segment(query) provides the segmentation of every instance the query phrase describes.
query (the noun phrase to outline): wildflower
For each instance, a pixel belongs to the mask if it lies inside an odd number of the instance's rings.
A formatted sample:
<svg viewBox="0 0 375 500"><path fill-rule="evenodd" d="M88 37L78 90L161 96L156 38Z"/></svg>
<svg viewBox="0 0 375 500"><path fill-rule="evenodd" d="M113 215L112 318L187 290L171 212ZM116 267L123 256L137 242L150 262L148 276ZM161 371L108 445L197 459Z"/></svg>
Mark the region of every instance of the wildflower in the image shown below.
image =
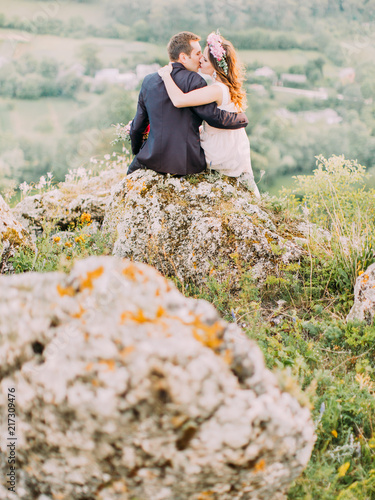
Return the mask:
<svg viewBox="0 0 375 500"><path fill-rule="evenodd" d="M81 214L81 222L84 223L90 223L91 221L91 215L88 213L85 212Z"/></svg>
<svg viewBox="0 0 375 500"><path fill-rule="evenodd" d="M97 159L96 159L93 157L90 158L90 163L96 164L98 162Z"/></svg>
<svg viewBox="0 0 375 500"><path fill-rule="evenodd" d="M77 178L81 178L83 179L87 177L87 173L85 169L86 168L80 167L77 169L76 170L76 174Z"/></svg>
<svg viewBox="0 0 375 500"><path fill-rule="evenodd" d="M336 439L338 436L338 434L336 430L332 430L331 433Z"/></svg>
<svg viewBox="0 0 375 500"><path fill-rule="evenodd" d="M83 234L80 235L76 237L75 238L75 242L78 243L85 243L85 238Z"/></svg>
<svg viewBox="0 0 375 500"><path fill-rule="evenodd" d="M53 175L51 172L48 172L47 175L48 179L52 179Z"/></svg>
<svg viewBox="0 0 375 500"><path fill-rule="evenodd" d="M54 236L53 239L54 242L56 243L60 242L61 238L62 237L56 236Z"/></svg>
<svg viewBox="0 0 375 500"><path fill-rule="evenodd" d="M68 174L65 175L65 182L72 182L74 179L74 175L72 170L70 169Z"/></svg>
<svg viewBox="0 0 375 500"><path fill-rule="evenodd" d="M70 241L66 241L68 242L65 242L65 247L69 248L72 247L72 243Z"/></svg>
<svg viewBox="0 0 375 500"><path fill-rule="evenodd" d="M19 185L19 189L21 190L23 194L27 193L30 189L31 191L31 186L29 185L25 182L24 182Z"/></svg>
<svg viewBox="0 0 375 500"><path fill-rule="evenodd" d="M106 154L105 156L104 154L104 159L107 160L111 159L110 158L110 154Z"/></svg>
<svg viewBox="0 0 375 500"><path fill-rule="evenodd" d="M350 466L350 462L347 462L345 463L339 467L338 472L338 477L342 477L345 476L346 473Z"/></svg>

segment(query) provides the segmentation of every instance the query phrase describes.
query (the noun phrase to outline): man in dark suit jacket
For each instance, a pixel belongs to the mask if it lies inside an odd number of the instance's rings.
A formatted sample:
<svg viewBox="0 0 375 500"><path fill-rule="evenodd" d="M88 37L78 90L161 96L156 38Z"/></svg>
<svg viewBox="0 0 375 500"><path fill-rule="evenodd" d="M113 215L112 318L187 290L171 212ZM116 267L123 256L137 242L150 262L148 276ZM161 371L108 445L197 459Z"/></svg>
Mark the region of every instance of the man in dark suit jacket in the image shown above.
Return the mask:
<svg viewBox="0 0 375 500"><path fill-rule="evenodd" d="M210 125L217 128L235 129L245 127L248 123L245 113L231 113L218 109L217 103L185 108L178 108L174 107L167 93L164 83L158 73L153 73L144 79L139 96L137 111L131 126L130 132L132 151L135 157L128 170L128 174L140 168L147 168L157 172L184 175L202 172L207 168L204 153L200 145L199 127L204 119ZM171 75L175 82L184 93L207 85L205 81L197 72L199 68L202 54L198 36L188 32L183 32L172 37L168 45L168 52L173 68ZM147 140L143 141L143 135L149 124L150 128Z"/></svg>

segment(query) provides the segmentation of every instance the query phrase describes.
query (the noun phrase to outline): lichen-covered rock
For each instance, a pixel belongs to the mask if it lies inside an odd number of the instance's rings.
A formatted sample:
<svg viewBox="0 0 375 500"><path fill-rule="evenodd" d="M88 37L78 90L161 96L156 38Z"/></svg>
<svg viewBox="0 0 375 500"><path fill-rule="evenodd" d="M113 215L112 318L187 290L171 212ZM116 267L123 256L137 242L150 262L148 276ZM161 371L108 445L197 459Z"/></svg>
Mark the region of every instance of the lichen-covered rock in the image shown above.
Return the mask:
<svg viewBox="0 0 375 500"><path fill-rule="evenodd" d="M8 259L13 256L19 248L29 249L35 252L35 247L30 235L15 218L12 213L11 210L2 197L0 195L0 273L12 272L12 266Z"/></svg>
<svg viewBox="0 0 375 500"><path fill-rule="evenodd" d="M271 273L279 273L280 269L302 257L302 249L290 238L283 237L277 230L270 216L256 205L254 195L232 179L225 177L210 181L206 178L194 177L191 183L187 179L161 175L151 171L142 170L135 172L120 182L113 190L113 195L108 205L102 229L112 234L115 240L113 250L114 255L152 264L166 276L176 276L183 281L188 280L203 282L211 273L218 278L230 276L234 281L242 264L251 265L254 277L265 278Z"/></svg>
<svg viewBox="0 0 375 500"><path fill-rule="evenodd" d="M43 193L27 197L15 206L13 210L14 215L21 224L26 228L37 233L42 231L45 224L52 224L61 229L67 229L69 225L77 223L83 213L90 213L91 219L101 225L103 221L106 206L110 196L112 187L125 175L125 171L117 170L103 170L99 175L76 182L67 182L60 183L59 188L54 189Z"/></svg>
<svg viewBox="0 0 375 500"><path fill-rule="evenodd" d="M354 303L347 317L347 321L352 320L357 320L364 321L369 325L373 323L375 312L375 264L373 264L367 268L366 271L357 278L354 290Z"/></svg>
<svg viewBox="0 0 375 500"><path fill-rule="evenodd" d="M61 273L31 274L0 277L0 413L6 416L8 389L14 388L17 422L17 485L15 494L7 492L3 481L0 487L0 499L58 498L62 500L81 499L197 500L204 498L219 500L283 498L283 493L308 462L314 441L314 432L309 410L301 406L291 394L281 389L272 373L266 369L260 349L236 327L221 320L213 307L205 301L188 299L151 267L112 257L93 257L77 262L68 276ZM1 442L0 467L3 479L8 472L6 439ZM8 436L7 422L4 417L0 422L1 437Z"/></svg>

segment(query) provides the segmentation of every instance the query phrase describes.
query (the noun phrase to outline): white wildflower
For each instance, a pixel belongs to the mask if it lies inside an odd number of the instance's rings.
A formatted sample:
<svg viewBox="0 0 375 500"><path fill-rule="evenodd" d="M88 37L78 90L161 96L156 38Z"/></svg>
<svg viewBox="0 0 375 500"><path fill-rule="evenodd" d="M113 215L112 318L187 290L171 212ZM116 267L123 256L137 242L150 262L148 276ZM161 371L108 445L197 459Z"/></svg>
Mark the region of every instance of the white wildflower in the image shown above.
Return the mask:
<svg viewBox="0 0 375 500"><path fill-rule="evenodd" d="M87 173L85 169L86 168L80 167L77 169L76 170L76 174L77 178L81 178L83 179L87 177Z"/></svg>
<svg viewBox="0 0 375 500"><path fill-rule="evenodd" d="M110 154L106 154L105 156L104 154L104 159L107 160L111 159L110 158Z"/></svg>
<svg viewBox="0 0 375 500"><path fill-rule="evenodd" d="M24 194L31 190L31 186L25 182L24 182L19 185L19 188Z"/></svg>

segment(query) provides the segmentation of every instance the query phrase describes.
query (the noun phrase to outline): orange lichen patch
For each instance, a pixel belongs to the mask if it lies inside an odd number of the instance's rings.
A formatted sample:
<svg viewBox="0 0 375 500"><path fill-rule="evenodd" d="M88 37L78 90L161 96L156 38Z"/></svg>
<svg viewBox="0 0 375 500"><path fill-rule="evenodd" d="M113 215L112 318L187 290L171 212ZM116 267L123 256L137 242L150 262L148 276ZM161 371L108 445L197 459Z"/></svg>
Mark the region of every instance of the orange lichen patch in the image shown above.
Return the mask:
<svg viewBox="0 0 375 500"><path fill-rule="evenodd" d="M190 418L185 415L178 415L171 418L171 422L174 427L175 428L179 428Z"/></svg>
<svg viewBox="0 0 375 500"><path fill-rule="evenodd" d="M154 322L160 318L165 315L165 311L160 305L157 310L156 315L154 318L149 318L145 316L143 310L139 308L137 312L125 311L121 314L120 320L120 324L124 324L128 321L133 321L139 323L143 323Z"/></svg>
<svg viewBox="0 0 375 500"><path fill-rule="evenodd" d="M94 365L91 361L90 363L89 363L85 366L85 370L87 371L91 371Z"/></svg>
<svg viewBox="0 0 375 500"><path fill-rule="evenodd" d="M156 314L156 318L159 318L165 315L166 313L166 312L163 308L162 306L159 306Z"/></svg>
<svg viewBox="0 0 375 500"><path fill-rule="evenodd" d="M64 296L66 295L72 297L75 295L75 291L73 287L71 286L64 288L59 284L57 286L57 290L60 296Z"/></svg>
<svg viewBox="0 0 375 500"><path fill-rule="evenodd" d="M99 360L99 364L104 365L108 367L108 370L106 371L114 371L116 365L114 360L110 359L108 360Z"/></svg>
<svg viewBox="0 0 375 500"><path fill-rule="evenodd" d="M200 318L196 318L194 322L190 325L196 328L193 328L193 337L204 345L214 350L218 348L222 344L223 340L218 335L222 333L223 327L219 322L215 322L211 327L201 322Z"/></svg>
<svg viewBox="0 0 375 500"><path fill-rule="evenodd" d="M139 323L143 323L148 322L151 320L147 318L146 318L142 310L138 309L139 310L135 313L130 311L126 311L121 314L120 323L121 325L126 323L128 321L133 321Z"/></svg>
<svg viewBox="0 0 375 500"><path fill-rule="evenodd" d="M89 288L91 291L93 288L93 280L97 279L98 278L102 275L104 271L104 267L100 265L100 267L93 271L88 271L86 276L85 278L81 278L81 286L84 290L84 288Z"/></svg>
<svg viewBox="0 0 375 500"><path fill-rule="evenodd" d="M122 274L127 278L133 281L136 281L138 275L143 275L143 271L141 270L136 266L132 263L130 263L127 267L122 270Z"/></svg>
<svg viewBox="0 0 375 500"><path fill-rule="evenodd" d="M203 491L198 495L197 500L210 500L214 498L214 492L210 491Z"/></svg>
<svg viewBox="0 0 375 500"><path fill-rule="evenodd" d="M254 469L255 473L263 471L265 468L266 464L264 459L260 459L255 465Z"/></svg>
<svg viewBox="0 0 375 500"><path fill-rule="evenodd" d="M85 331L84 336L85 341L87 341L88 340L90 335L88 335L90 334L86 332Z"/></svg>
<svg viewBox="0 0 375 500"><path fill-rule="evenodd" d="M222 357L223 357L224 361L229 365L232 363L233 359L232 352L228 349L226 349Z"/></svg>
<svg viewBox="0 0 375 500"><path fill-rule="evenodd" d="M132 353L135 349L135 347L133 346L128 346L124 348L118 353L123 357L125 357Z"/></svg>
<svg viewBox="0 0 375 500"><path fill-rule="evenodd" d="M81 304L79 305L80 309L79 312L75 313L71 315L73 318L77 318L77 319L82 317L82 316L85 312L86 311L81 305Z"/></svg>
<svg viewBox="0 0 375 500"><path fill-rule="evenodd" d="M365 284L369 281L369 276L367 274L363 274L365 275L362 275L362 283Z"/></svg>
<svg viewBox="0 0 375 500"><path fill-rule="evenodd" d="M99 385L99 381L96 379L92 379L91 382L94 387L98 387Z"/></svg>

